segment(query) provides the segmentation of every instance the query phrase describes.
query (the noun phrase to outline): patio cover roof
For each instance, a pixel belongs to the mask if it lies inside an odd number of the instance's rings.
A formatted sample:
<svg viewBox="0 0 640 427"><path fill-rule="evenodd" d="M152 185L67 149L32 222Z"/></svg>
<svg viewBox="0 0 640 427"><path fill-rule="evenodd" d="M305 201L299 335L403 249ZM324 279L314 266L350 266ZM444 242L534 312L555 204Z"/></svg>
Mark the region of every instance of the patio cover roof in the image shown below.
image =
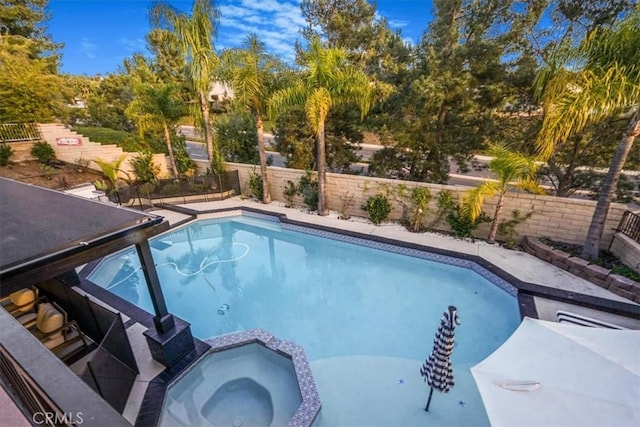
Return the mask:
<svg viewBox="0 0 640 427"><path fill-rule="evenodd" d="M130 234L144 230L144 237L163 231L166 227L152 231L147 229L163 222L162 217L87 199L61 192L6 179L0 177L0 277L3 282L9 277L31 268L38 267L85 252L110 242L111 251L135 244L140 237L132 238ZM95 258L105 254L102 250ZM120 240L119 244L114 244L115 240Z"/></svg>

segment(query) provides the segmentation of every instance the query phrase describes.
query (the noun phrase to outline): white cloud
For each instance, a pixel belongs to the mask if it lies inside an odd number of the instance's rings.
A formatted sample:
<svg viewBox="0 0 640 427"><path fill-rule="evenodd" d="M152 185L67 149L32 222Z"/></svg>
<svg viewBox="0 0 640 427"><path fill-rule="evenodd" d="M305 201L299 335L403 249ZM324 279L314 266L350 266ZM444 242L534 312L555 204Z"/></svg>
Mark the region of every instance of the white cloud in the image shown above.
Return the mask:
<svg viewBox="0 0 640 427"><path fill-rule="evenodd" d="M80 40L80 52L84 54L87 58L92 59L96 58L96 51L98 50L98 46L94 43L90 39L85 37Z"/></svg>
<svg viewBox="0 0 640 427"><path fill-rule="evenodd" d="M299 7L300 0L263 0L259 1L251 0L242 0L227 4L220 4L221 19L217 47L238 47L249 33L255 33L264 44L268 52L291 62L295 56L294 40L301 38L300 33L301 28L306 24Z"/></svg>
<svg viewBox="0 0 640 427"><path fill-rule="evenodd" d="M146 46L146 41L142 38L131 39L129 38L121 37L118 41L124 48L127 51L131 53L140 52L144 51Z"/></svg>

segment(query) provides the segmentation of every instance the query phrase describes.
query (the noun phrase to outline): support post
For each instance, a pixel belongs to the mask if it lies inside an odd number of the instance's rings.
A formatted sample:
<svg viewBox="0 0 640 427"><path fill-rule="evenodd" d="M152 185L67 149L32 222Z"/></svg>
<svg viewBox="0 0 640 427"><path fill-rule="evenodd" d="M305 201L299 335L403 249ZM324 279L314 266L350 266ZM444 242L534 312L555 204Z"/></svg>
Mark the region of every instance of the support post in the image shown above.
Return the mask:
<svg viewBox="0 0 640 427"><path fill-rule="evenodd" d="M155 314L154 321L155 326L158 332L162 334L167 332L176 326L173 316L168 311L155 266L150 247L147 238L136 243L136 249L140 260L141 266L150 295Z"/></svg>

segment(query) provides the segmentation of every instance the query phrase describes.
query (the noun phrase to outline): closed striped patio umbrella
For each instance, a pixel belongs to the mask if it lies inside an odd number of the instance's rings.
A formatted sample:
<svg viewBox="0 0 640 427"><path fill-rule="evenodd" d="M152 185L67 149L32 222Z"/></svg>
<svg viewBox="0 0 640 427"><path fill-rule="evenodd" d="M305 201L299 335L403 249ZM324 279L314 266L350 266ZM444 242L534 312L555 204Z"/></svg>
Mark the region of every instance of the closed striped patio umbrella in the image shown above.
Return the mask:
<svg viewBox="0 0 640 427"><path fill-rule="evenodd" d="M457 309L453 306L449 306L447 311L442 315L441 322L434 339L434 346L432 352L422 366L420 372L423 377L425 382L430 386L430 391L425 411L428 411L434 389L447 393L454 385L453 374L451 364L451 356L454 344L454 335L455 327L460 324Z"/></svg>

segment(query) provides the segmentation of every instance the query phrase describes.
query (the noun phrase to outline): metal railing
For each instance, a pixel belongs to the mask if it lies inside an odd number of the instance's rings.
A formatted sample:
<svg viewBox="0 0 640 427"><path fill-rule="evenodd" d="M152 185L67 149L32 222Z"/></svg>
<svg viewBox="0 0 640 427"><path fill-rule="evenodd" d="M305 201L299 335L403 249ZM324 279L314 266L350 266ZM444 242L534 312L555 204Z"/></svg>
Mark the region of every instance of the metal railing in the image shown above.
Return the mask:
<svg viewBox="0 0 640 427"><path fill-rule="evenodd" d="M630 211L625 211L619 225L616 230L617 231L627 236L640 244L640 216Z"/></svg>
<svg viewBox="0 0 640 427"><path fill-rule="evenodd" d="M20 142L39 141L44 139L37 123L13 123L11 124L0 124L0 143Z"/></svg>
<svg viewBox="0 0 640 427"><path fill-rule="evenodd" d="M6 381L8 381L26 409L31 415L32 421L37 424L52 427L62 426L71 427L74 425L69 418L49 397L4 347L0 343L0 372Z"/></svg>

